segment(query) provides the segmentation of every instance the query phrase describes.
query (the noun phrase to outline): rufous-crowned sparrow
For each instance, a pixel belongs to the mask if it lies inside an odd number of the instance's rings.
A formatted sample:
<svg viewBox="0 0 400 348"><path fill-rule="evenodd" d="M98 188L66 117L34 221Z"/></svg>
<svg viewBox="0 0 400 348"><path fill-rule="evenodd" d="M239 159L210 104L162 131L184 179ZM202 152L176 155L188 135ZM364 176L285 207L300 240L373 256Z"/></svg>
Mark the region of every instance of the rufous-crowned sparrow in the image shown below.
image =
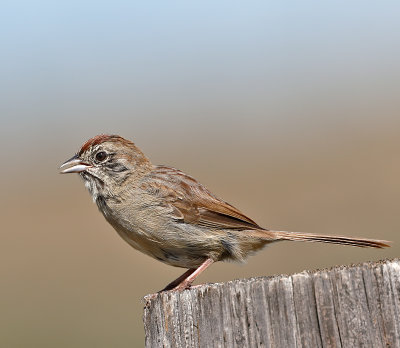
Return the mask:
<svg viewBox="0 0 400 348"><path fill-rule="evenodd" d="M85 142L78 153L61 166L61 173L79 173L98 207L106 219L126 242L136 249L158 260L170 265L189 269L184 274L166 286L164 290L174 289L179 290L189 287L197 276L214 262L228 260L242 261L250 254L270 243L283 240L321 242L378 248L387 247L386 241L339 236L331 236L294 232L266 230L233 206L216 197L195 179L174 168L154 165L148 159L132 142L117 135L99 135Z"/></svg>

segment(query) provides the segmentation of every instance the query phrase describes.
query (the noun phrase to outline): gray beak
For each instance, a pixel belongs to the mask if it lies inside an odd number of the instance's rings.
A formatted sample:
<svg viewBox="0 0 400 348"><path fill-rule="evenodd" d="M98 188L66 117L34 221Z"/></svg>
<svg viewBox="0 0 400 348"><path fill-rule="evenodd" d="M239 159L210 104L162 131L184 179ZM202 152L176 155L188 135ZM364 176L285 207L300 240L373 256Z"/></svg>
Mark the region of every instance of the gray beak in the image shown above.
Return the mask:
<svg viewBox="0 0 400 348"><path fill-rule="evenodd" d="M76 155L71 158L62 164L59 169L61 174L72 173L79 173L86 170L87 169L93 167L89 164L84 162Z"/></svg>

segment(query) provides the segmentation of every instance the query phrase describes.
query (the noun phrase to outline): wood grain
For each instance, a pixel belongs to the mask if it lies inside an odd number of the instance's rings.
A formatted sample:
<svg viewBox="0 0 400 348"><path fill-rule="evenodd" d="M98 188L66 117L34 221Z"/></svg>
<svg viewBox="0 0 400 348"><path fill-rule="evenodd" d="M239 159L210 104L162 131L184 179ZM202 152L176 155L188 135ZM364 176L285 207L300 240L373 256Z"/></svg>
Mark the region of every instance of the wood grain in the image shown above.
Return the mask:
<svg viewBox="0 0 400 348"><path fill-rule="evenodd" d="M289 276L266 277L232 281L227 283L201 285L182 292L167 292L145 297L144 320L146 347L177 347L181 348L194 347L338 347L400 347L400 259L377 262L370 262L358 265L344 266L312 272L307 271Z"/></svg>

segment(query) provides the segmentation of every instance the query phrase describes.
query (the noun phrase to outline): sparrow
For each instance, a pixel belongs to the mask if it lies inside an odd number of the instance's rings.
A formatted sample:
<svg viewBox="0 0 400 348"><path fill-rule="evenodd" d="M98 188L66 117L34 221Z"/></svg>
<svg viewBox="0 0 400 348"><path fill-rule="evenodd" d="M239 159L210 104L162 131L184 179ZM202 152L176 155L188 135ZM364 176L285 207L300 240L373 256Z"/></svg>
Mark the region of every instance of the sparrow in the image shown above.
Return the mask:
<svg viewBox="0 0 400 348"><path fill-rule="evenodd" d="M177 169L162 165L153 165L150 161L134 143L117 135L100 134L86 141L75 155L60 166L60 173L79 173L98 208L105 218L123 239L134 248L168 265L189 269L185 273L167 285L163 290L182 290L190 287L194 280L207 268L216 261L243 261L250 255L271 243L281 241L297 241L330 243L362 247L381 248L388 247L387 241L352 237L270 230L262 227L235 207L217 197L194 178Z"/></svg>

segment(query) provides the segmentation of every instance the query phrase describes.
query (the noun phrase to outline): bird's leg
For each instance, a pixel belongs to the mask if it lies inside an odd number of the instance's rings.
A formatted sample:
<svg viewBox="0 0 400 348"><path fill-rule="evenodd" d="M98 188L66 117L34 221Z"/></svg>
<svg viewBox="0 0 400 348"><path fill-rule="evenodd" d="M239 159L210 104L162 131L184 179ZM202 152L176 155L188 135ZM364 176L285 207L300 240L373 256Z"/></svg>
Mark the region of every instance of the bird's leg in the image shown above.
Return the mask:
<svg viewBox="0 0 400 348"><path fill-rule="evenodd" d="M175 287L174 286L173 290L183 290L190 287L194 280L205 270L214 262L214 260L210 258L208 258L193 272L185 279Z"/></svg>
<svg viewBox="0 0 400 348"><path fill-rule="evenodd" d="M172 288L169 287L173 285L172 289L174 290L183 290L190 287L194 280L206 269L215 261L213 259L209 258L204 261L197 269L190 269L181 276L167 286L167 290Z"/></svg>
<svg viewBox="0 0 400 348"><path fill-rule="evenodd" d="M188 277L197 270L195 269L197 268L193 268L189 269L184 273L176 279L170 283L163 289L159 292L171 290L173 289Z"/></svg>

